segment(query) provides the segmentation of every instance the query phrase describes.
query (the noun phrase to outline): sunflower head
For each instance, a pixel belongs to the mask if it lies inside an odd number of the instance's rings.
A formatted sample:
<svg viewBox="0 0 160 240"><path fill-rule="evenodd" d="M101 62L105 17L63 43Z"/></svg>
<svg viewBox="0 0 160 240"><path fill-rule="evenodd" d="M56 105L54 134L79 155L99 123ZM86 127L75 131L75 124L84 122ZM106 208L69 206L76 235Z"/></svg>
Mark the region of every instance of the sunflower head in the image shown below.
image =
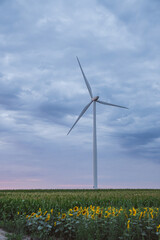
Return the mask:
<svg viewBox="0 0 160 240"><path fill-rule="evenodd" d="M101 218L102 217L102 213L99 213L98 216L98 218Z"/></svg>
<svg viewBox="0 0 160 240"><path fill-rule="evenodd" d="M87 211L85 210L83 210L82 213L82 215L86 215Z"/></svg>
<svg viewBox="0 0 160 240"><path fill-rule="evenodd" d="M53 207L51 210L51 214L53 214Z"/></svg>
<svg viewBox="0 0 160 240"><path fill-rule="evenodd" d="M62 215L61 219L65 219L66 218L66 214L65 213L63 214Z"/></svg>
<svg viewBox="0 0 160 240"><path fill-rule="evenodd" d="M75 211L78 211L79 208L76 206L72 209Z"/></svg>
<svg viewBox="0 0 160 240"><path fill-rule="evenodd" d="M80 210L77 214L77 218L81 213Z"/></svg>
<svg viewBox="0 0 160 240"><path fill-rule="evenodd" d="M94 221L95 219L95 217L93 213L91 216L91 217Z"/></svg>

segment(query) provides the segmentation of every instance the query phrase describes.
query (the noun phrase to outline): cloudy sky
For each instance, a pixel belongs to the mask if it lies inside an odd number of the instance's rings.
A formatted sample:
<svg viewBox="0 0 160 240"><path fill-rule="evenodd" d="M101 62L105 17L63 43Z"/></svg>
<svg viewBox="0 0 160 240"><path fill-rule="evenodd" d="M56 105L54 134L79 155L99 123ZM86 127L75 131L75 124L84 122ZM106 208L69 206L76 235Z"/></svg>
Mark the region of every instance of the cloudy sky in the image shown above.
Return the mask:
<svg viewBox="0 0 160 240"><path fill-rule="evenodd" d="M160 188L160 53L160 0L112 0L37 0L0 0L0 154L0 189L35 188L92 188L93 184L92 151L92 107L90 107L67 137L67 133L86 104L91 100L76 58L78 56L84 71L91 86L94 96L99 95L101 100L128 107L129 110L97 104L98 175L98 184L100 188Z"/></svg>

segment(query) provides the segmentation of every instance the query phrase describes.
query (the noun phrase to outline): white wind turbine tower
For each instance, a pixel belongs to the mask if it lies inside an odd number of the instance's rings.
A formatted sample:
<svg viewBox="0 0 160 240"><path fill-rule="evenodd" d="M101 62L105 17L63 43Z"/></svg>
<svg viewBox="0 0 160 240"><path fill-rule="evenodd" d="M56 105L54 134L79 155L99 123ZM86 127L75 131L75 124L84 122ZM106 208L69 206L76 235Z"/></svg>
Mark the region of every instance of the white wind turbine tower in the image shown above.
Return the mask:
<svg viewBox="0 0 160 240"><path fill-rule="evenodd" d="M122 106L109 103L102 101L99 100L99 96L93 96L91 88L89 83L83 71L82 67L78 58L77 56L77 60L83 76L87 87L91 98L91 100L85 107L82 111L77 119L69 131L67 135L69 134L76 124L86 111L93 102L93 177L94 183L93 188L96 189L97 189L97 146L96 129L96 104L97 102L101 104L117 107L122 108L129 109L127 108Z"/></svg>

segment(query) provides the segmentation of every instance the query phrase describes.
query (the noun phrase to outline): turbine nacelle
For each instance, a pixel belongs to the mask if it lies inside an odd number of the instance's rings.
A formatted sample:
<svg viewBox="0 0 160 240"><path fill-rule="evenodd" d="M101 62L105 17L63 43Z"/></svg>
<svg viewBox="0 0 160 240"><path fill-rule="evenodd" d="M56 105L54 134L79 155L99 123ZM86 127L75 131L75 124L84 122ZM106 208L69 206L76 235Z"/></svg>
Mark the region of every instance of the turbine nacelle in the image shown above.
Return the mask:
<svg viewBox="0 0 160 240"><path fill-rule="evenodd" d="M95 96L97 97L92 98L92 101L97 101L99 98L99 96Z"/></svg>

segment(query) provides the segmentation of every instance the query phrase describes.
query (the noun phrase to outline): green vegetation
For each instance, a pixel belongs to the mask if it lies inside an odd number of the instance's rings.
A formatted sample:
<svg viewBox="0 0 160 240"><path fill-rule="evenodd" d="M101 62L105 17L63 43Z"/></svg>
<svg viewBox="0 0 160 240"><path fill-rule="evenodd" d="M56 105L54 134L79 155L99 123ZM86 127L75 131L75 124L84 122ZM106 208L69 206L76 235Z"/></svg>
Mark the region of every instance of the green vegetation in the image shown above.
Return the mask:
<svg viewBox="0 0 160 240"><path fill-rule="evenodd" d="M0 191L0 227L4 228L18 236L28 235L40 239L110 239L108 240L115 239L133 239L156 240L160 239L160 213L159 209L160 205L160 190L133 190L127 189L129 190L14 190Z"/></svg>

